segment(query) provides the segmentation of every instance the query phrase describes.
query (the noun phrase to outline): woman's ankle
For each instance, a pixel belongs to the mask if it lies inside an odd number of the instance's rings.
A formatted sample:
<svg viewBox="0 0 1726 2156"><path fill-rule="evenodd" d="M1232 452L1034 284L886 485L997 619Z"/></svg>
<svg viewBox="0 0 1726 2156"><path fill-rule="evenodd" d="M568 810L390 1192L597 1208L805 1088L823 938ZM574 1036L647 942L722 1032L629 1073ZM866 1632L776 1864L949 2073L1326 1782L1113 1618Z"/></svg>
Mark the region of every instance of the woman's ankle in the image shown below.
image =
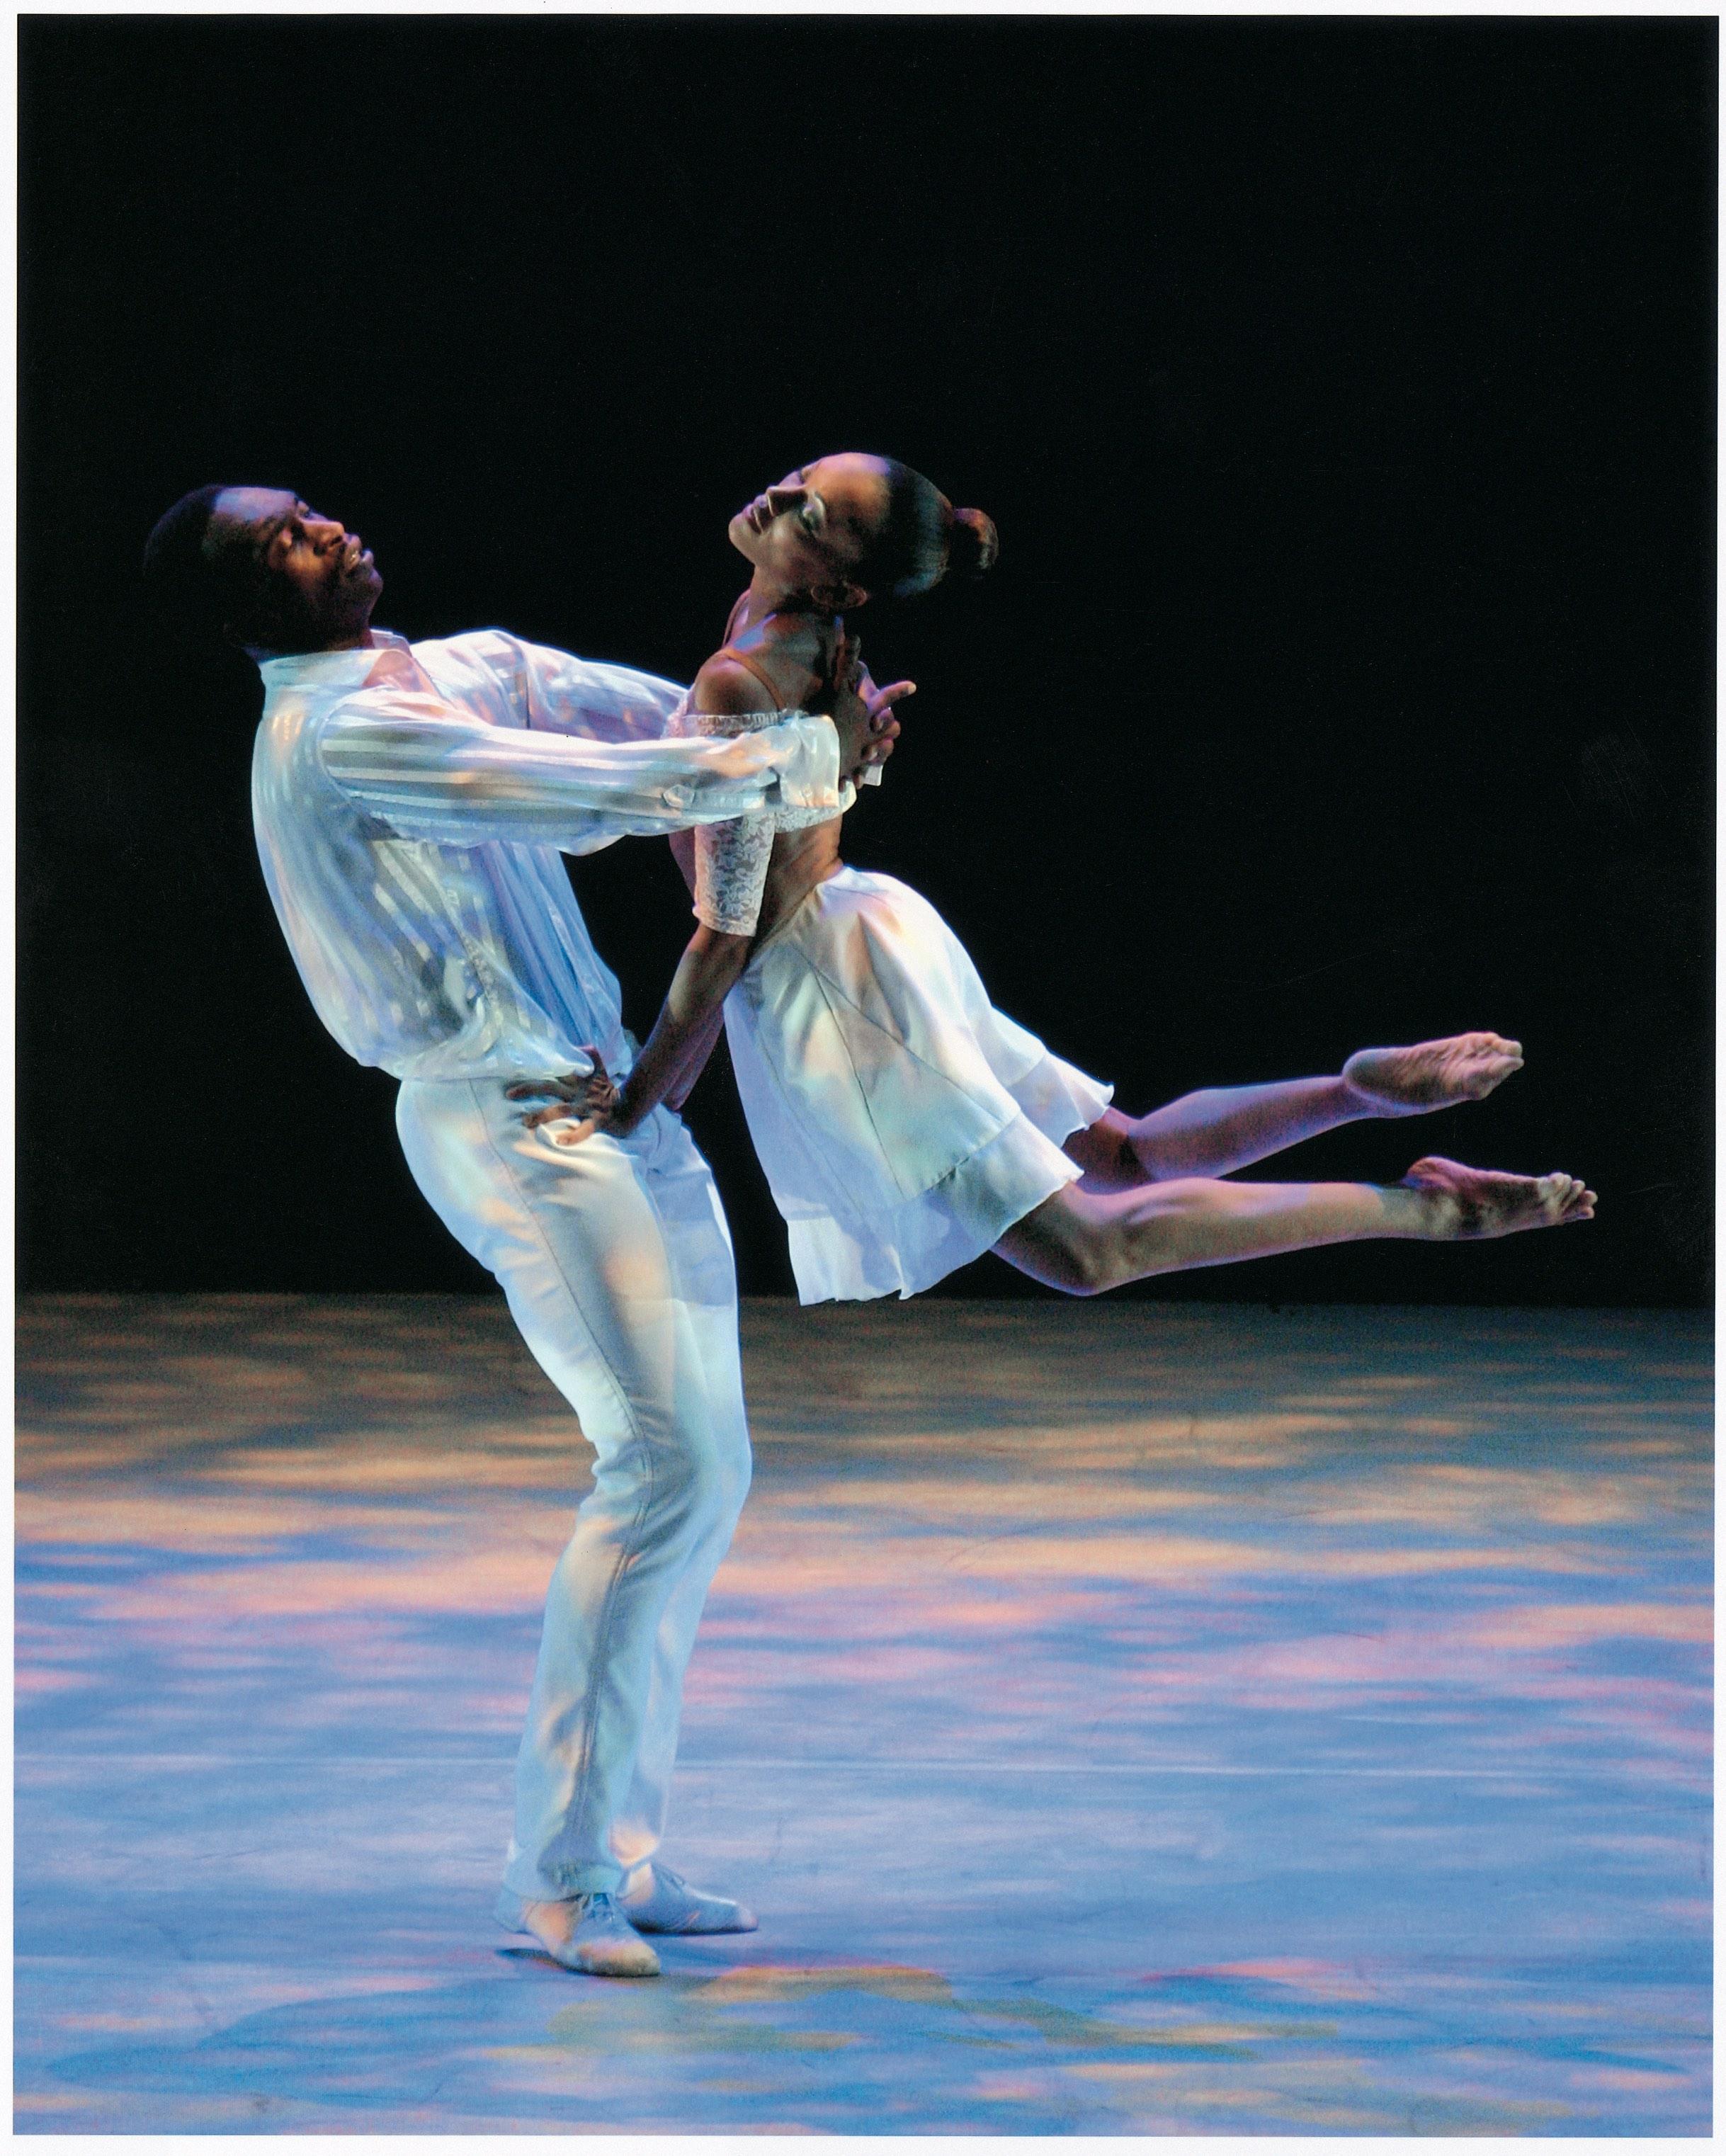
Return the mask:
<svg viewBox="0 0 1726 2156"><path fill-rule="evenodd" d="M1445 1190L1403 1183L1381 1188L1380 1193L1390 1224L1383 1232L1399 1238L1426 1240L1451 1240L1456 1237L1460 1210L1454 1199Z"/></svg>

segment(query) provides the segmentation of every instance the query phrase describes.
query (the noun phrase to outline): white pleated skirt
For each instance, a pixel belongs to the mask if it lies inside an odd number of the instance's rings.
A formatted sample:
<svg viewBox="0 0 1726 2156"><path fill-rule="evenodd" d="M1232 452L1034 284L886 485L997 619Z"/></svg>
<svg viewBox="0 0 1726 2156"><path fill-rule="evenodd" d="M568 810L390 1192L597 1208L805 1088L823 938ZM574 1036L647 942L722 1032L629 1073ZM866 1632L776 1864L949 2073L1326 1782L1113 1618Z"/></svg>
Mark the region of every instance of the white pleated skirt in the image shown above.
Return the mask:
<svg viewBox="0 0 1726 2156"><path fill-rule="evenodd" d="M848 868L816 886L759 950L726 1004L727 1036L753 1142L787 1230L800 1301L914 1295L989 1249L1008 1228L1081 1173L1060 1142L1100 1117L1113 1091L1050 1054L1036 1037L994 1009L968 956L932 905L895 878Z"/></svg>

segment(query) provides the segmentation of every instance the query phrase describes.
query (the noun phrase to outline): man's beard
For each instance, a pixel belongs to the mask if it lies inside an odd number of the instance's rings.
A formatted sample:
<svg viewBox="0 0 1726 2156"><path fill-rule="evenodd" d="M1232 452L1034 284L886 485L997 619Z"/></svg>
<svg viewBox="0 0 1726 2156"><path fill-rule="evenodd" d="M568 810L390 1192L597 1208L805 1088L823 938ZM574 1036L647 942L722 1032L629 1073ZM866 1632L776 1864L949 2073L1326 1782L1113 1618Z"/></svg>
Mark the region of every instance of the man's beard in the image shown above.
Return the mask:
<svg viewBox="0 0 1726 2156"><path fill-rule="evenodd" d="M357 603L358 594L342 593L342 598L357 602L346 605L332 602L335 594L328 595L321 608L301 593L295 592L270 611L265 642L271 648L288 654L315 651L359 633L366 624L366 608Z"/></svg>

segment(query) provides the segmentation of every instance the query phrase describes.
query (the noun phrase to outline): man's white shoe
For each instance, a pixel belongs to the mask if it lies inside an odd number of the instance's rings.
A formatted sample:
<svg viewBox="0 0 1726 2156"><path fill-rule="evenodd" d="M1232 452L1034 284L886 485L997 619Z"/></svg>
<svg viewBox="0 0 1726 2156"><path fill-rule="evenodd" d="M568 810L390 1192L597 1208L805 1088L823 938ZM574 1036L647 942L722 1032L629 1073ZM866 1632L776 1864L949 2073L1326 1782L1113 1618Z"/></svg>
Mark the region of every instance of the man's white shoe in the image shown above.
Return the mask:
<svg viewBox="0 0 1726 2156"><path fill-rule="evenodd" d="M658 1976L661 1967L655 1952L619 1912L612 1894L594 1892L566 1901L522 1902L518 1927L530 1932L556 1959L570 1969L598 1976L637 1978Z"/></svg>
<svg viewBox="0 0 1726 2156"><path fill-rule="evenodd" d="M638 1932L688 1936L753 1931L759 1928L755 1914L737 1902L691 1887L678 1874L656 1864L647 1864L629 1876L616 1899L629 1923Z"/></svg>

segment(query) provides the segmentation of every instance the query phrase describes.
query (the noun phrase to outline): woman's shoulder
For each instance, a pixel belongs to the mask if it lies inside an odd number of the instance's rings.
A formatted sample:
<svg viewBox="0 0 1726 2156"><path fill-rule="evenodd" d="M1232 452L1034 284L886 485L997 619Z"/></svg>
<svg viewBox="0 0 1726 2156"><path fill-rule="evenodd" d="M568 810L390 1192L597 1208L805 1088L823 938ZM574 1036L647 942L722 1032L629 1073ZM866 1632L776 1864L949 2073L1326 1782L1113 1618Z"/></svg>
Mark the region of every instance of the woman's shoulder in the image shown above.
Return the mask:
<svg viewBox="0 0 1726 2156"><path fill-rule="evenodd" d="M755 670L727 649L721 649L704 664L693 683L689 701L691 709L703 714L768 715L778 716L780 706L767 684Z"/></svg>

